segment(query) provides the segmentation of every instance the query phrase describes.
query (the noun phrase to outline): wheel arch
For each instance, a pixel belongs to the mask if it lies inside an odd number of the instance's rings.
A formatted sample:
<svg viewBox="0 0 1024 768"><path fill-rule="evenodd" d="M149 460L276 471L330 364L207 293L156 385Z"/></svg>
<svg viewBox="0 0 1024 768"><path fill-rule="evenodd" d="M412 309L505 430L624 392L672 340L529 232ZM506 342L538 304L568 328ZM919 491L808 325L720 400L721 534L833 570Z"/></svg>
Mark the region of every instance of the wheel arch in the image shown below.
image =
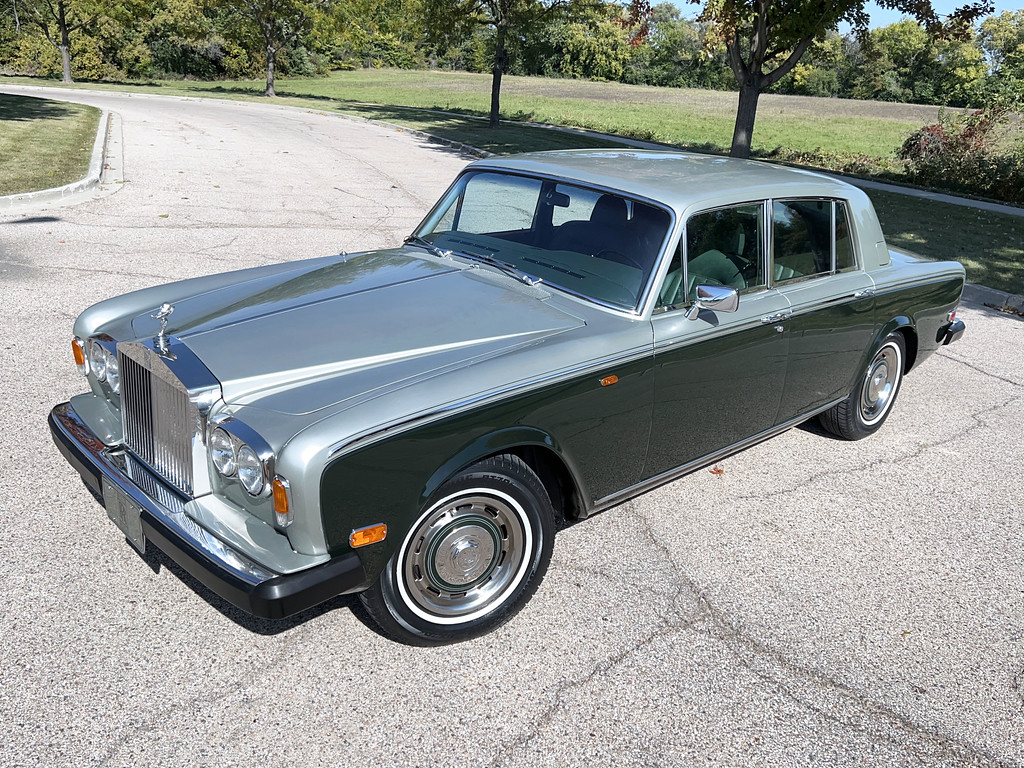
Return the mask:
<svg viewBox="0 0 1024 768"><path fill-rule="evenodd" d="M556 440L548 432L535 428L518 426L495 431L482 436L471 442L439 466L431 476L423 490L421 501L425 502L445 482L470 466L486 459L503 454L517 455L537 475L548 494L556 514L567 519L577 519L585 516L589 501L571 466L572 462L560 448Z"/></svg>
<svg viewBox="0 0 1024 768"><path fill-rule="evenodd" d="M865 354L865 362L875 353L891 333L898 332L903 337L905 349L905 357L903 369L904 374L908 373L917 364L918 348L918 335L916 327L911 318L905 315L901 315L892 318L882 325L872 344Z"/></svg>

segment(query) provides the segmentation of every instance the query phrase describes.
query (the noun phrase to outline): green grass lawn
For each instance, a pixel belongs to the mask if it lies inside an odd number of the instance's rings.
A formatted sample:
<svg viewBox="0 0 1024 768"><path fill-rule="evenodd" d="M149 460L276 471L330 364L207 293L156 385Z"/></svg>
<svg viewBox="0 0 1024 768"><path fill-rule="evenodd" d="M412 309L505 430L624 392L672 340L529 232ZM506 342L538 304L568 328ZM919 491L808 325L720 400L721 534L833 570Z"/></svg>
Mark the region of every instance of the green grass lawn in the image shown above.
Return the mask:
<svg viewBox="0 0 1024 768"><path fill-rule="evenodd" d="M508 76L502 80L502 113L506 119L576 127L692 148L727 150L731 139L737 97L735 93L567 80ZM853 152L882 157L891 155L912 131L937 119L936 107L769 95L762 96L754 138L754 151L768 152L780 146L800 152L823 148L833 152ZM490 75L433 71L359 70L334 73L325 78L279 79L276 84L278 102L349 112L367 111L367 105L405 106L457 112L480 117L488 113L490 93ZM239 99L263 100L263 81L154 81L143 83L92 83L85 87ZM38 83L38 79L0 78L1 81Z"/></svg>
<svg viewBox="0 0 1024 768"><path fill-rule="evenodd" d="M865 190L876 208L887 242L891 245L913 251L929 258L960 261L966 268L968 281L1019 295L1024 295L1024 217L1002 214L888 192Z"/></svg>
<svg viewBox="0 0 1024 768"><path fill-rule="evenodd" d="M44 99L0 94L0 196L60 186L84 178L88 169L101 111L94 107Z"/></svg>

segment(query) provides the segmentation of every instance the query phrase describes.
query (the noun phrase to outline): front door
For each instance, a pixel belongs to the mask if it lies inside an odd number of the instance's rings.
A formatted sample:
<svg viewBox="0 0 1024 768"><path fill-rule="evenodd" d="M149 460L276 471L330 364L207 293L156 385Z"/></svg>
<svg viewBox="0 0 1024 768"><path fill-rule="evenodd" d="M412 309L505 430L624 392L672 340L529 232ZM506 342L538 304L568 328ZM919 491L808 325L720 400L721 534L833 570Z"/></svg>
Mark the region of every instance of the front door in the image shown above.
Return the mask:
<svg viewBox="0 0 1024 768"><path fill-rule="evenodd" d="M768 287L765 227L766 204L761 200L701 212L689 217L677 256L678 267L668 272L660 296L660 310L651 318L654 331L654 404L650 445L643 473L645 479L658 477L771 429L781 400L786 373L788 342L787 328L776 319L788 312L788 300L779 292ZM697 284L725 285L739 291L738 311L730 313L702 310L695 319L687 319L684 310L693 301Z"/></svg>

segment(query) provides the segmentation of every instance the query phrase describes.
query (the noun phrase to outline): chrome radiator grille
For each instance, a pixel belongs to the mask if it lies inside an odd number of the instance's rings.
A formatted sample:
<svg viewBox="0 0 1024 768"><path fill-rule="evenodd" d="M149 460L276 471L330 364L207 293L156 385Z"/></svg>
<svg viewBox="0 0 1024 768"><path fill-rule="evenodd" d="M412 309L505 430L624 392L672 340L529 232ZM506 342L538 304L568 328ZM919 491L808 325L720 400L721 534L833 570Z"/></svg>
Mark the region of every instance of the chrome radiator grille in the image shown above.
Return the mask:
<svg viewBox="0 0 1024 768"><path fill-rule="evenodd" d="M122 421L125 445L140 459L170 484L187 495L194 494L193 459L193 443L198 423L197 407L190 401L188 390L163 364L151 350L132 345L118 349L121 375L121 401Z"/></svg>

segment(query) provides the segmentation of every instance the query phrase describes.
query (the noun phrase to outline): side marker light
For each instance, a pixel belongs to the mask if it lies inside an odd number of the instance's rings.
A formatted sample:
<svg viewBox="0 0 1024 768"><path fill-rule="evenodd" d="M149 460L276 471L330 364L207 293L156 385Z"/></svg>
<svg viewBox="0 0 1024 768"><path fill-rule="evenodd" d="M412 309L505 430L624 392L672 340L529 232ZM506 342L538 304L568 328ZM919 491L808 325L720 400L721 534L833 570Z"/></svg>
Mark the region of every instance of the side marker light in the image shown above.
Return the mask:
<svg viewBox="0 0 1024 768"><path fill-rule="evenodd" d="M352 531L350 535L349 541L351 548L357 548L383 541L387 535L387 528L386 524L381 523Z"/></svg>

